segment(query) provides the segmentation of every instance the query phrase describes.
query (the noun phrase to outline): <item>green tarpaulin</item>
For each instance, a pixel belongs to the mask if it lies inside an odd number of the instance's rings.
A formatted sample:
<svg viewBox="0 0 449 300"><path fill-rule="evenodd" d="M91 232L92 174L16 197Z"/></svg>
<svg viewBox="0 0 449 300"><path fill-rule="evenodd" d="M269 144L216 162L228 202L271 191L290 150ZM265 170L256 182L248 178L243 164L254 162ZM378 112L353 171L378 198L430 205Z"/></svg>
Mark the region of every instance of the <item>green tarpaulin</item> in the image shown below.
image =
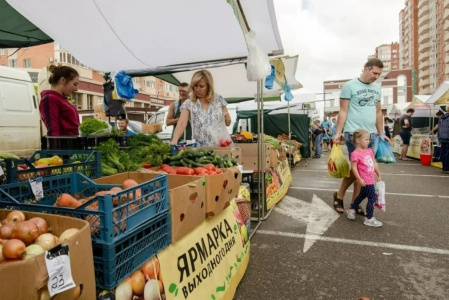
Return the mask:
<svg viewBox="0 0 449 300"><path fill-rule="evenodd" d="M302 143L302 147L300 148L301 156L305 158L310 158L310 153L309 124L310 120L307 114L291 114L290 117L292 135L292 139ZM284 133L288 135L288 113L268 114L274 109L264 109L264 133L276 137ZM247 119L253 132L258 132L257 123L257 110L245 110L243 111L237 111L237 119L235 127L236 127L240 119ZM234 132L236 132L238 128L234 128Z"/></svg>
<svg viewBox="0 0 449 300"><path fill-rule="evenodd" d="M21 15L4 0L0 0L0 48L16 48L33 46L48 43L53 41L50 37ZM48 18L52 16L44 16Z"/></svg>

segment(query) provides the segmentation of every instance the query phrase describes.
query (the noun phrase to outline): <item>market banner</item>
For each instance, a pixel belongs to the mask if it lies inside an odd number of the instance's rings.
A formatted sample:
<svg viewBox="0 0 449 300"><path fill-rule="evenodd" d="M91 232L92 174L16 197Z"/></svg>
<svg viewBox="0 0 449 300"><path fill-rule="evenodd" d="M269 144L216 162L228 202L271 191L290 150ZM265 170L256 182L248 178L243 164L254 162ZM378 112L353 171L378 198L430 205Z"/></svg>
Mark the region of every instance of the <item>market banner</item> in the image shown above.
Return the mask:
<svg viewBox="0 0 449 300"><path fill-rule="evenodd" d="M288 190L292 181L291 171L289 166L288 159L285 159L278 164L276 168L270 168L270 170L265 173L265 179L266 197L267 209L269 210L284 197Z"/></svg>
<svg viewBox="0 0 449 300"><path fill-rule="evenodd" d="M236 289L248 265L250 245L248 241L248 230L244 224L238 222L236 216L240 215L235 201L231 201L231 205L215 216L205 221L179 241L173 244L158 254L160 269L160 275L163 279L164 290L166 299L195 299L232 299Z"/></svg>

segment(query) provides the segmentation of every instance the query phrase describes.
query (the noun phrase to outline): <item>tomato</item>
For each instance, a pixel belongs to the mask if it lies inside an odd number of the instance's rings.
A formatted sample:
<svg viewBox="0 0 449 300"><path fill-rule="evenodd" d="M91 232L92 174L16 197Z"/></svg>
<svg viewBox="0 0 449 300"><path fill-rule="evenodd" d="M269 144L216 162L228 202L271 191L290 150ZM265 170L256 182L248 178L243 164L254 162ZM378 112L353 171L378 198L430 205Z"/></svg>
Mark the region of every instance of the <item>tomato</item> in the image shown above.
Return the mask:
<svg viewBox="0 0 449 300"><path fill-rule="evenodd" d="M177 174L184 175L195 175L195 173L193 169L186 167L179 167L177 170Z"/></svg>
<svg viewBox="0 0 449 300"><path fill-rule="evenodd" d="M221 174L224 172L220 169L216 168L215 170L216 174Z"/></svg>
<svg viewBox="0 0 449 300"><path fill-rule="evenodd" d="M204 168L202 167L196 167L194 170L195 174L197 174L197 175L204 172L204 171L208 171Z"/></svg>
<svg viewBox="0 0 449 300"><path fill-rule="evenodd" d="M204 165L204 168L209 171L215 171L216 168L215 167L213 164L209 163L209 164Z"/></svg>
<svg viewBox="0 0 449 300"><path fill-rule="evenodd" d="M146 163L142 163L142 167L145 168L151 168L151 164Z"/></svg>
<svg viewBox="0 0 449 300"><path fill-rule="evenodd" d="M232 144L232 139L226 139L226 143L228 147L229 146Z"/></svg>
<svg viewBox="0 0 449 300"><path fill-rule="evenodd" d="M206 172L208 173L206 174L211 175L216 175L218 174L214 171L211 170Z"/></svg>

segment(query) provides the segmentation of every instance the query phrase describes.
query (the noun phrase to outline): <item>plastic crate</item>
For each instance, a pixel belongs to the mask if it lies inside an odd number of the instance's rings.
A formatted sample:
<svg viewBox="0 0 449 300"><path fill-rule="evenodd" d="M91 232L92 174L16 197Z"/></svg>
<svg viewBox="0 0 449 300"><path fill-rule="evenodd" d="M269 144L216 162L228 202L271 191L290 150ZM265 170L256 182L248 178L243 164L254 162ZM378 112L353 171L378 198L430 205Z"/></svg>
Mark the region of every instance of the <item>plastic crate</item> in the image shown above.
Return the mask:
<svg viewBox="0 0 449 300"><path fill-rule="evenodd" d="M120 146L126 146L129 136L119 136L97 137L90 137L68 136L46 136L41 138L41 149L44 150L50 149L53 150L92 150L101 143L106 141L111 138L115 140Z"/></svg>
<svg viewBox="0 0 449 300"><path fill-rule="evenodd" d="M101 156L98 151L86 150L40 150L34 152L29 158L18 161L10 160L6 160L6 183L11 183L33 179L39 177L44 177L78 172L83 174L90 178L97 178L101 176L101 171L100 164ZM55 155L61 157L63 161L63 165L57 166L52 166L44 168L36 168L33 164L34 161L42 158L47 158ZM22 170L18 170L17 165L22 164L26 165L29 169Z"/></svg>
<svg viewBox="0 0 449 300"><path fill-rule="evenodd" d="M86 220L90 223L91 227L92 240L94 241L110 243L118 239L150 219L169 210L168 197L168 182L167 175L161 175L153 179L112 195L95 196L76 209L55 206L57 198L61 193L66 193L84 198L95 195L98 191L108 190L117 185L97 184L90 179L79 173L73 173L42 178L43 196L42 200L36 201L29 182L18 182L0 186L0 207L28 211L65 215ZM113 197L117 197L122 200L117 207L113 207ZM98 205L98 210L88 208L96 204ZM140 188L141 197L136 197L137 192Z"/></svg>
<svg viewBox="0 0 449 300"><path fill-rule="evenodd" d="M148 221L119 240L111 244L94 242L93 247L94 264L96 284L97 288L101 289L112 290L124 279L130 275L139 268L152 257L172 243L170 234L171 230L170 215L168 212Z"/></svg>

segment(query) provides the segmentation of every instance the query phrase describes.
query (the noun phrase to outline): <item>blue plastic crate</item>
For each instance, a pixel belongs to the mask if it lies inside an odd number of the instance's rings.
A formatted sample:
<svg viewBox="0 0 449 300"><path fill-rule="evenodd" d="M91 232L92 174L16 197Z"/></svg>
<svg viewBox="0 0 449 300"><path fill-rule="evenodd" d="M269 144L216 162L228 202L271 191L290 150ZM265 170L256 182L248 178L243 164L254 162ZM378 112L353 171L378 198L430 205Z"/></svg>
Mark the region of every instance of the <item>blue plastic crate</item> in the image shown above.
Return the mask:
<svg viewBox="0 0 449 300"><path fill-rule="evenodd" d="M78 172L83 174L90 178L97 178L101 176L101 169L100 165L101 157L99 151L85 150L37 150L27 159L23 159L19 161L13 160L6 160L6 182L11 183L33 179L37 177L44 177ZM63 165L57 166L52 166L44 168L36 168L33 164L35 161L41 158L48 158L55 155L61 157L63 161ZM18 169L19 164L25 165L30 169L22 170Z"/></svg>
<svg viewBox="0 0 449 300"><path fill-rule="evenodd" d="M97 289L113 290L120 282L142 266L147 261L171 243L171 232L170 213L168 212L148 221L119 240L111 244L94 242L92 245L93 249L95 276Z"/></svg>
<svg viewBox="0 0 449 300"><path fill-rule="evenodd" d="M108 190L119 185L97 184L85 176L79 173L74 173L41 178L44 198L36 201L29 182L22 182L7 184L0 186L0 208L16 209L20 210L65 215L86 220L91 224L92 241L111 243L124 236L129 232L152 218L169 210L168 197L168 182L167 175L161 175L131 188L112 194L96 196L75 209L55 206L57 198L61 193L67 193L85 199L100 191ZM113 197L117 197L121 200L117 208L113 206ZM98 204L98 210L88 208ZM137 197L138 190L140 190L141 196Z"/></svg>

